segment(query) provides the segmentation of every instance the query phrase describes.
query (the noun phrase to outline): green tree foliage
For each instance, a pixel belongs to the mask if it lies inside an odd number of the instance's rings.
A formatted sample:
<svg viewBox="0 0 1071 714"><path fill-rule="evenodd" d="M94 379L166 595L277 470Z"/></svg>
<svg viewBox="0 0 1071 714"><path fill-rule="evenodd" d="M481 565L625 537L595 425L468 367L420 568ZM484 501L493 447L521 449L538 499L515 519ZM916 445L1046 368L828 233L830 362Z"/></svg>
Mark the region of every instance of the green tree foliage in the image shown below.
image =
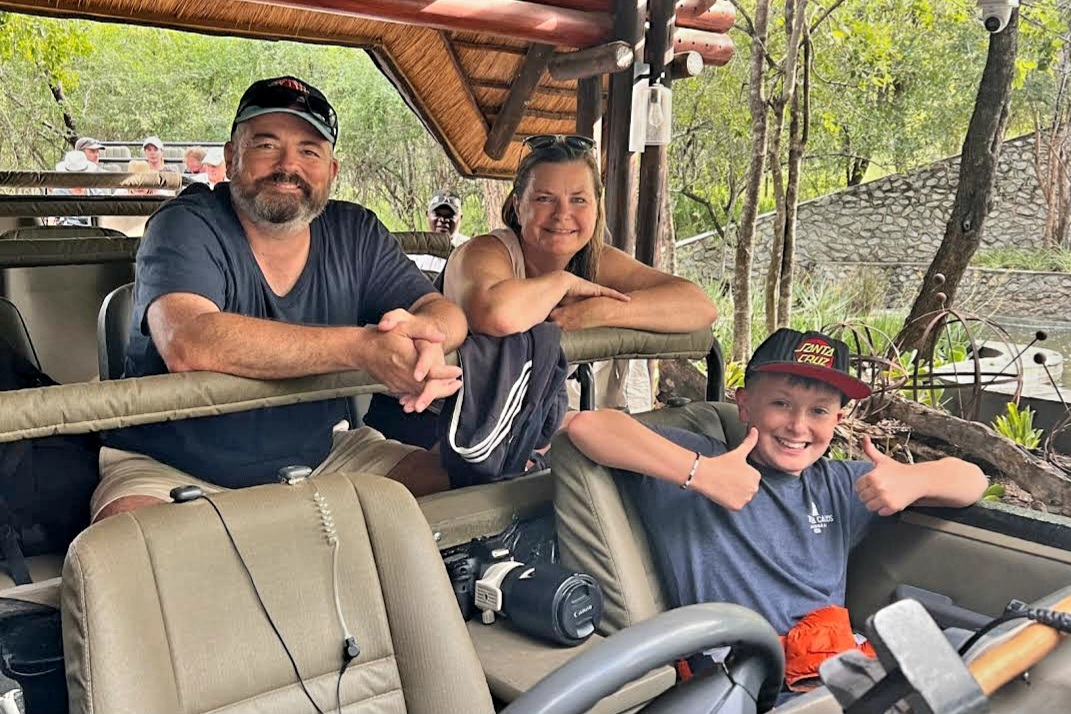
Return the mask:
<svg viewBox="0 0 1071 714"><path fill-rule="evenodd" d="M323 90L337 109L341 123L338 153L342 165L336 195L361 201L374 208L396 229L426 229L425 209L428 196L444 185L458 189L460 180L440 148L363 50L285 42L266 42L83 21L64 21L5 14L0 25L0 69L7 92L0 99L0 118L21 140L0 142L0 161L6 166L50 168L70 145L48 85L62 83L78 135L91 135L102 140L137 140L154 133L168 142L226 141L241 92L255 79L284 74L299 76Z"/></svg>
<svg viewBox="0 0 1071 714"><path fill-rule="evenodd" d="M77 27L70 23L45 22L35 18L9 13L0 13L0 85L4 86L0 99L0 128L5 138L0 144L0 166L50 166L56 155L46 149L50 146L63 147L72 133L63 115L77 110L77 105L64 98L65 94L78 89L78 74L71 68L73 62L91 52L91 47Z"/></svg>

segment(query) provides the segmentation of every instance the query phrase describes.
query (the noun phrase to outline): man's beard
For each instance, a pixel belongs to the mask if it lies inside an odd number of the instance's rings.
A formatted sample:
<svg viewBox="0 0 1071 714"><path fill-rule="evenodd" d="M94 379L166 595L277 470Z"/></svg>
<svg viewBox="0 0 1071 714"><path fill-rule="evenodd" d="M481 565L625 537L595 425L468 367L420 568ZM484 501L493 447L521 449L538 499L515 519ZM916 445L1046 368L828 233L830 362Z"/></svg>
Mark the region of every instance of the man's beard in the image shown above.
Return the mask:
<svg viewBox="0 0 1071 714"><path fill-rule="evenodd" d="M278 172L256 180L247 186L237 175L230 182L232 200L240 212L255 223L273 232L283 233L309 224L326 208L331 188L330 183L319 193L307 182L297 175ZM300 188L300 194L281 193L271 190L273 183L290 183Z"/></svg>

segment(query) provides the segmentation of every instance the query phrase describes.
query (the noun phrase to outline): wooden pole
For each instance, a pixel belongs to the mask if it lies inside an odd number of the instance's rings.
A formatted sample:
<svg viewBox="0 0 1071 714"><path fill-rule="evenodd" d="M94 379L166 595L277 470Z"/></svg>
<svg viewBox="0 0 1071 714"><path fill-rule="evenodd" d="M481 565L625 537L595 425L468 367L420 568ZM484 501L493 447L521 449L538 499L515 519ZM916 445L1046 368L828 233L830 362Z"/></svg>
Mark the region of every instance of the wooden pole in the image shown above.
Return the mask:
<svg viewBox="0 0 1071 714"><path fill-rule="evenodd" d="M732 28L735 21L736 11L730 0L679 0L676 4L676 26L715 32L726 32Z"/></svg>
<svg viewBox="0 0 1071 714"><path fill-rule="evenodd" d="M508 95L491 128L484 146L485 155L497 160L501 159L514 135L534 91L553 53L553 45L536 44L531 46L518 68L516 75L511 83Z"/></svg>
<svg viewBox="0 0 1071 714"><path fill-rule="evenodd" d="M532 42L585 48L611 40L610 20L605 13L581 11L522 0L412 0L362 0L358 3L351 0L250 0L256 3L402 23L412 25L508 37Z"/></svg>
<svg viewBox="0 0 1071 714"><path fill-rule="evenodd" d="M734 43L728 35L701 30L686 28L677 28L674 37L674 46L677 53L692 51L698 52L703 58L705 64L709 66L722 66L729 62L733 56L735 51Z"/></svg>
<svg viewBox="0 0 1071 714"><path fill-rule="evenodd" d="M606 194L605 198L607 221L613 245L630 254L635 252L635 186L634 175L635 157L629 150L634 72L630 69L611 75L606 125ZM616 0L617 6L614 15L614 36L633 47L635 56L642 56L644 11L646 7L646 0Z"/></svg>
<svg viewBox="0 0 1071 714"><path fill-rule="evenodd" d="M602 131L603 104L602 91L602 76L580 78L577 87L577 107L575 132L579 135L590 137L601 143Z"/></svg>
<svg viewBox="0 0 1071 714"><path fill-rule="evenodd" d="M674 56L669 68L669 73L671 80L685 79L697 76L701 73L705 65L702 57L699 53L689 51L674 55Z"/></svg>
<svg viewBox="0 0 1071 714"><path fill-rule="evenodd" d="M636 252L636 259L651 266L656 266L665 219L663 194L667 189L667 145L647 145L641 157L640 165ZM647 60L650 67L650 84L669 86L671 82L667 67L667 55L672 58L672 40L674 25L674 0L651 0L649 29L647 40Z"/></svg>
<svg viewBox="0 0 1071 714"><path fill-rule="evenodd" d="M632 46L627 43L617 41L603 45L570 53L557 54L550 61L548 71L555 80L565 81L619 72L632 66L634 58Z"/></svg>

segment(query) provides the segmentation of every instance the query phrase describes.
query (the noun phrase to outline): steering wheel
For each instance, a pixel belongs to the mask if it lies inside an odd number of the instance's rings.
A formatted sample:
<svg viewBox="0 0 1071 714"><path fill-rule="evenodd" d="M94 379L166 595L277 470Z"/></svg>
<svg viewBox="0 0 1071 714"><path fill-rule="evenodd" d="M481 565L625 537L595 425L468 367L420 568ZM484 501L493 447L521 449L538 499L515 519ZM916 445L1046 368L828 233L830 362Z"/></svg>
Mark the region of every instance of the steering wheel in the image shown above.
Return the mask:
<svg viewBox="0 0 1071 714"><path fill-rule="evenodd" d="M784 659L782 646L776 632L766 620L750 609L729 603L705 603L673 609L616 633L564 664L506 707L500 714L580 714L589 710L596 702L652 669L714 647L731 646L751 653L757 657L763 676L758 698L759 712L774 706L784 675Z"/></svg>

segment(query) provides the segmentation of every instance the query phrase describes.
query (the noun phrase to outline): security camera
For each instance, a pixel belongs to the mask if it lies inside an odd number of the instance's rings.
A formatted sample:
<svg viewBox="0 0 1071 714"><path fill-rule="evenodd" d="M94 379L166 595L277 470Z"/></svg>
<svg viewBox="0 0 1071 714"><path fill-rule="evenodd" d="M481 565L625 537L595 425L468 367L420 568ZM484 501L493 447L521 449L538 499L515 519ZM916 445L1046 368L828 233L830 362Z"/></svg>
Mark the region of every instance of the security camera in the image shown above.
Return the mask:
<svg viewBox="0 0 1071 714"><path fill-rule="evenodd" d="M977 0L980 10L981 20L986 30L991 33L999 33L1006 28L1010 20L1012 11L1020 6L1020 0Z"/></svg>

